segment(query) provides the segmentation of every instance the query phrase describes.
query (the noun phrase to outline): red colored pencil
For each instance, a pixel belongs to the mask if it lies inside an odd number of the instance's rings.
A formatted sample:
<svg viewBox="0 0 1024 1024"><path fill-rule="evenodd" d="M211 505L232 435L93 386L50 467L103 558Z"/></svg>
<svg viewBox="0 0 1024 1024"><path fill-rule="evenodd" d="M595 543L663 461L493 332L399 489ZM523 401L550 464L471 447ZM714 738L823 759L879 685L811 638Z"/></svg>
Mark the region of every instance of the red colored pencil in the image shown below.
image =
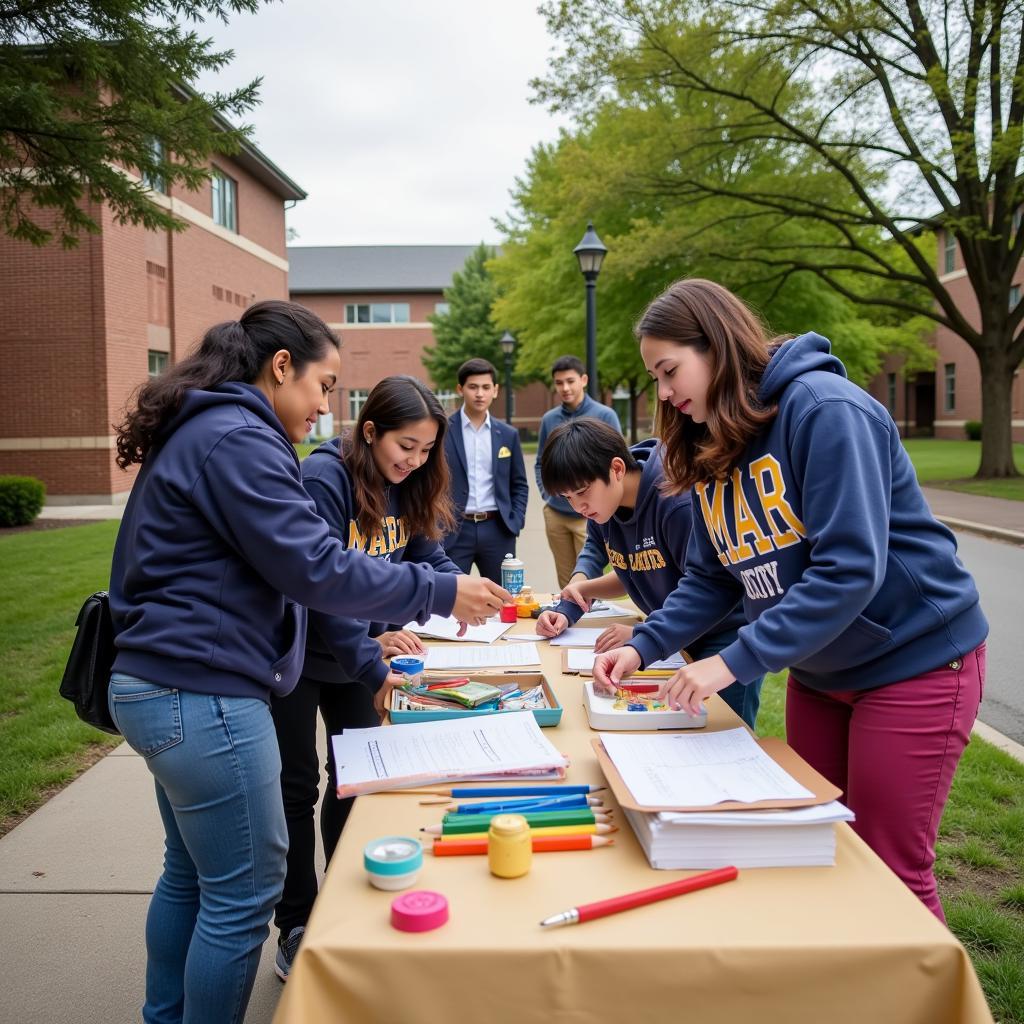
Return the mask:
<svg viewBox="0 0 1024 1024"><path fill-rule="evenodd" d="M736 879L738 875L737 867L729 866L647 889L580 906L544 919L540 924L545 927L580 923L726 882Z"/></svg>
<svg viewBox="0 0 1024 1024"><path fill-rule="evenodd" d="M591 849L614 844L614 838L598 835L582 834L575 835L535 836L532 840L533 853ZM433 846L433 853L437 856L453 856L483 854L487 854L488 844L486 838L477 840L436 840Z"/></svg>

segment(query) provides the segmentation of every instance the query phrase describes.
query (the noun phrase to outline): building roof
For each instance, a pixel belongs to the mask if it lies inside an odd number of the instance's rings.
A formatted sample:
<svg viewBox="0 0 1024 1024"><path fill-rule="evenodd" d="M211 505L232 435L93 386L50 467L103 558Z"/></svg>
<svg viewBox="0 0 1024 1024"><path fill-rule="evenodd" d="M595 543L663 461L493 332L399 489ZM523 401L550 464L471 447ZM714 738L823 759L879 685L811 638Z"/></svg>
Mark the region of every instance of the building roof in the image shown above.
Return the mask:
<svg viewBox="0 0 1024 1024"><path fill-rule="evenodd" d="M289 289L292 294L334 293L439 292L451 286L454 273L461 270L468 256L476 249L476 245L369 245L365 246L289 246L287 250L289 265Z"/></svg>

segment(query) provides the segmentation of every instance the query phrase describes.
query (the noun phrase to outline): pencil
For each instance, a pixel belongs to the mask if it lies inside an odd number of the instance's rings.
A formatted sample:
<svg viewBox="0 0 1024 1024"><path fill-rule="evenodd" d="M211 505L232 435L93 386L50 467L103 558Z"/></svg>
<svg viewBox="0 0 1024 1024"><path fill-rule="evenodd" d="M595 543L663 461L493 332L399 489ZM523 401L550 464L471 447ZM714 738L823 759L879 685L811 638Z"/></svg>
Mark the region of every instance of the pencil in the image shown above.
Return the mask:
<svg viewBox="0 0 1024 1024"><path fill-rule="evenodd" d="M537 853L576 850L587 850L614 844L614 837L574 833L570 835L548 836L533 836L532 841L533 852ZM462 837L447 841L435 841L431 851L437 856L456 856L486 854L488 850L488 840L473 839L467 840Z"/></svg>
<svg viewBox="0 0 1024 1024"><path fill-rule="evenodd" d="M578 794L587 794L602 791L606 786L589 785L520 785L472 787L425 787L382 790L383 793L403 794L438 795L459 798L494 797L499 798L522 796L554 796Z"/></svg>

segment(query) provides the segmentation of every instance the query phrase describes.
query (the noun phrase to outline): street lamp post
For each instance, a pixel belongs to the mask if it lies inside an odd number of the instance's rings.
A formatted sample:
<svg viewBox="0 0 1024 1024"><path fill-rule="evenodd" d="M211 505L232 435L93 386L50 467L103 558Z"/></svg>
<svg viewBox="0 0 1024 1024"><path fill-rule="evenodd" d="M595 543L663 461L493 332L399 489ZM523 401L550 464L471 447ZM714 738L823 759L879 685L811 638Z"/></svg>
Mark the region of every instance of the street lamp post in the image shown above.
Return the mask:
<svg viewBox="0 0 1024 1024"><path fill-rule="evenodd" d="M505 384L506 394L505 404L506 410L506 422L512 426L513 404L512 381L512 358L516 343L516 339L507 329L499 342L504 355Z"/></svg>
<svg viewBox="0 0 1024 1024"><path fill-rule="evenodd" d="M588 222L586 231L582 239L573 251L577 257L581 272L585 278L586 296L586 363L588 379L588 393L596 400L600 398L597 369L596 336L596 281L607 250L595 231L592 223Z"/></svg>

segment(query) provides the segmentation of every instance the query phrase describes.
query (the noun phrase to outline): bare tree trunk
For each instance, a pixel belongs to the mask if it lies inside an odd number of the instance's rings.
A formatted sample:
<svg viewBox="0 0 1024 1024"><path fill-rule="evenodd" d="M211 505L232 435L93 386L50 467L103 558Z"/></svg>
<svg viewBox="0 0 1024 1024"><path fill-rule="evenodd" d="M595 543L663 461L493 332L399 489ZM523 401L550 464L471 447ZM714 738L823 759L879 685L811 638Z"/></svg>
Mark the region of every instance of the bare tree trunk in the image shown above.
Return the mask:
<svg viewBox="0 0 1024 1024"><path fill-rule="evenodd" d="M638 441L637 418L637 409L639 394L640 394L635 380L630 380L629 384L630 436L630 444L635 445Z"/></svg>
<svg viewBox="0 0 1024 1024"><path fill-rule="evenodd" d="M978 354L981 376L982 408L982 432L981 463L977 474L977 478L1003 478L1020 476L1013 459L1012 436L1012 405L1011 398L1014 370L1004 340L1000 338L985 346Z"/></svg>

